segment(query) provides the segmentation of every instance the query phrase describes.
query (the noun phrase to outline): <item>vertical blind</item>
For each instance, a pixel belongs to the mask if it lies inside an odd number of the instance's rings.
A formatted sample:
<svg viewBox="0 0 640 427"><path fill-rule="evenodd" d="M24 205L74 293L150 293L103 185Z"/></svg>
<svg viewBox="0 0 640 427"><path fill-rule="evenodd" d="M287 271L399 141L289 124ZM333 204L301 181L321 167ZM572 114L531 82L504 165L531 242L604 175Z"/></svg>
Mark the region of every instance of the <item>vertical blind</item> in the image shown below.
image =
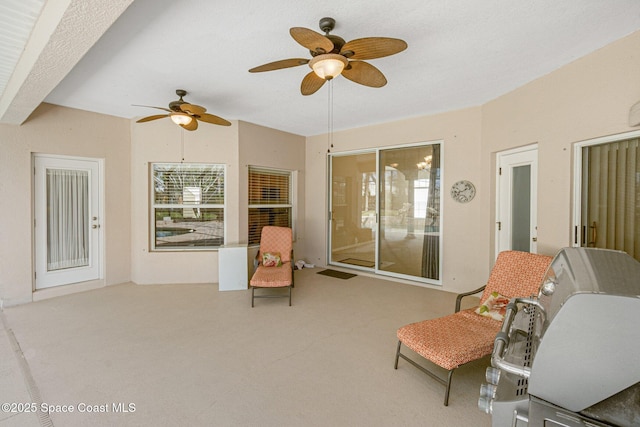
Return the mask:
<svg viewBox="0 0 640 427"><path fill-rule="evenodd" d="M583 158L587 165L588 172L583 179L583 199L587 199L583 206L583 211L585 242L588 246L611 249L622 250L640 261L640 152L638 148L640 139L636 138L583 148Z"/></svg>
<svg viewBox="0 0 640 427"><path fill-rule="evenodd" d="M292 227L292 217L291 172L249 166L248 173L249 180L248 187L248 243L252 245L259 244L262 228L267 225L288 227Z"/></svg>

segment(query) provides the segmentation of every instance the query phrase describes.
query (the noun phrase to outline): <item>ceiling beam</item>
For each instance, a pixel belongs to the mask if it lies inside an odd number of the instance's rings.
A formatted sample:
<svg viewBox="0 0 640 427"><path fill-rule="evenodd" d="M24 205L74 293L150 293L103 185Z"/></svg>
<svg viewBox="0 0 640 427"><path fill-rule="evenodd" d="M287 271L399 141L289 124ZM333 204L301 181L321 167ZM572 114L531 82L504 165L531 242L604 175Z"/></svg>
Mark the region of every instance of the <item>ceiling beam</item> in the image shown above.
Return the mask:
<svg viewBox="0 0 640 427"><path fill-rule="evenodd" d="M100 0L49 0L45 4L22 54L0 99L0 123L20 125L26 121L30 115L108 29L134 0L111 0L107 2Z"/></svg>

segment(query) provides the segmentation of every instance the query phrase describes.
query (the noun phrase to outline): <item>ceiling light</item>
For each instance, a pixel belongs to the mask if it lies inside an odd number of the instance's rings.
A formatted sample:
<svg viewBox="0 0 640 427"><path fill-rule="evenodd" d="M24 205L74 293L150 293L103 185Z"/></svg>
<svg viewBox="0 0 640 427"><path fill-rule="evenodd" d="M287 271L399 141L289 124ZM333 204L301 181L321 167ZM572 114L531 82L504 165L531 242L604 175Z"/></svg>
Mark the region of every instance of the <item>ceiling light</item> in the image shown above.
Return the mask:
<svg viewBox="0 0 640 427"><path fill-rule="evenodd" d="M179 125L186 125L190 123L194 119L189 115L185 113L175 112L174 113L170 113L170 117L173 122Z"/></svg>
<svg viewBox="0 0 640 427"><path fill-rule="evenodd" d="M346 66L348 62L346 58L339 54L322 54L314 57L309 63L310 66L318 77L326 80L330 80L339 75Z"/></svg>

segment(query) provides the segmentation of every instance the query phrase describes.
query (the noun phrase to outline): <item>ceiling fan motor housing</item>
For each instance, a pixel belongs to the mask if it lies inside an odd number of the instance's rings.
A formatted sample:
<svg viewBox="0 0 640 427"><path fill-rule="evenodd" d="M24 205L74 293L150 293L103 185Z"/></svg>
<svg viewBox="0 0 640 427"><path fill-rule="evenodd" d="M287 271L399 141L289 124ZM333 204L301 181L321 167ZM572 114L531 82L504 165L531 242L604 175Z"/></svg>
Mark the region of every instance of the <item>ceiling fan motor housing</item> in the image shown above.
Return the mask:
<svg viewBox="0 0 640 427"><path fill-rule="evenodd" d="M320 28L323 32L328 33L334 29L336 21L333 18L329 17L325 17L321 19L320 18L319 25Z"/></svg>
<svg viewBox="0 0 640 427"><path fill-rule="evenodd" d="M179 100L173 101L169 103L169 107L172 111L176 112L180 112L182 111L180 107L180 105L187 103L182 99L182 97L187 95L187 90L178 89L177 88L176 93L180 98Z"/></svg>
<svg viewBox="0 0 640 427"><path fill-rule="evenodd" d="M342 38L328 33L333 30L335 26L335 19L328 17L323 17L319 22L319 26L322 31L326 33L323 35L332 42L334 46L333 50L328 52L320 51L316 51L310 50L311 55L314 57L318 55L328 53L332 53L339 54L343 45L347 42Z"/></svg>

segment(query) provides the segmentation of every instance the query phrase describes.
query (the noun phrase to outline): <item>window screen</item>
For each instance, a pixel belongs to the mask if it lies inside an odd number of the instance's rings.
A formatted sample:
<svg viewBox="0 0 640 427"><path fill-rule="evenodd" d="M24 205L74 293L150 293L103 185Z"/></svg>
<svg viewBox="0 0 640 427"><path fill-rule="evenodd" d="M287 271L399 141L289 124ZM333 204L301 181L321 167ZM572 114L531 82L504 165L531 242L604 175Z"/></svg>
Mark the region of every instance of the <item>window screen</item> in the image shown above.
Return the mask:
<svg viewBox="0 0 640 427"><path fill-rule="evenodd" d="M206 164L181 164L157 163L152 165L152 218L151 222L152 238L152 249L158 250L167 249L204 249L215 248L224 244L224 214L225 210L224 179L225 174L224 165Z"/></svg>

